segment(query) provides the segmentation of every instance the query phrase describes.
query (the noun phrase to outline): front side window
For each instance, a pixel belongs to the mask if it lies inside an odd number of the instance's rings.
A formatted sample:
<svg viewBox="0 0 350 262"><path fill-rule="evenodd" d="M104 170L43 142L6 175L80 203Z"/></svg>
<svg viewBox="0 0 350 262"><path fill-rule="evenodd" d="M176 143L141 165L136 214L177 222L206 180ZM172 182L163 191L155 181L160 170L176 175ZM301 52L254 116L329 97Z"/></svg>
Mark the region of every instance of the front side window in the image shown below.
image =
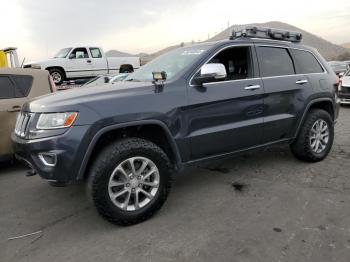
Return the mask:
<svg viewBox="0 0 350 262"><path fill-rule="evenodd" d="M179 48L166 53L153 60L136 71L128 76L124 81L143 81L147 82L153 80L152 72L160 72L164 71L167 75L167 80L170 80L175 77L178 73L192 65L196 61L205 54L207 50L212 46L209 45L200 45L184 48Z"/></svg>
<svg viewBox="0 0 350 262"><path fill-rule="evenodd" d="M296 73L299 74L318 73L322 73L323 69L319 63L314 56L314 55L307 51L299 50L293 50L293 52L296 64Z"/></svg>
<svg viewBox="0 0 350 262"><path fill-rule="evenodd" d="M213 57L208 63L220 63L225 66L227 75L226 79L223 79L224 81L231 80L247 79L252 77L253 74L252 69L251 56L250 47L231 47L233 48L228 48L222 51Z"/></svg>
<svg viewBox="0 0 350 262"><path fill-rule="evenodd" d="M89 58L88 52L87 52L86 48L77 48L75 49L74 49L70 55L69 59L80 59Z"/></svg>
<svg viewBox="0 0 350 262"><path fill-rule="evenodd" d="M90 50L92 58L102 58L102 54L99 48L90 48Z"/></svg>
<svg viewBox="0 0 350 262"><path fill-rule="evenodd" d="M289 52L286 48L268 47L258 47L260 54L260 65L261 75L264 77L291 75L295 74L293 62Z"/></svg>
<svg viewBox="0 0 350 262"><path fill-rule="evenodd" d="M5 99L14 98L15 96L15 89L13 84L8 76L0 76L0 99Z"/></svg>

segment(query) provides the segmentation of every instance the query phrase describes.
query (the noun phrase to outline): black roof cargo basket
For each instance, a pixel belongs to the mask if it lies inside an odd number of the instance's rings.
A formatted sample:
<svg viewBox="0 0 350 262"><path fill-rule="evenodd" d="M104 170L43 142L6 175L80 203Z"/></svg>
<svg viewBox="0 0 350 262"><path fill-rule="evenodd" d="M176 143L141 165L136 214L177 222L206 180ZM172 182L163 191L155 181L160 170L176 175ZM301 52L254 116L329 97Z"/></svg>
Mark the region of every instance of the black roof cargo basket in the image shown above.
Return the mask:
<svg viewBox="0 0 350 262"><path fill-rule="evenodd" d="M241 37L257 38L268 39L280 40L294 42L300 42L302 38L302 34L298 32L288 31L279 29L260 27L251 26L249 27L245 27L244 29L236 31L235 30L232 32L232 36L229 38L232 40Z"/></svg>

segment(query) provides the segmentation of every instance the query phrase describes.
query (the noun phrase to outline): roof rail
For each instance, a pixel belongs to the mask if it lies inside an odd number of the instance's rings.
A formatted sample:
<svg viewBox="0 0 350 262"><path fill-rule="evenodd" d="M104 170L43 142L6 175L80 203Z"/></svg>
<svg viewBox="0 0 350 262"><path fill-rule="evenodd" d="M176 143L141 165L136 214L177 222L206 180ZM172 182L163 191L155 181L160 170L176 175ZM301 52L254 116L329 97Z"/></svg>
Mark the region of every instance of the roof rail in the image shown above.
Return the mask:
<svg viewBox="0 0 350 262"><path fill-rule="evenodd" d="M285 30L270 28L251 26L235 31L234 29L231 36L230 35L230 40L236 39L242 37L256 38L267 39L281 40L285 41L294 42L298 43L301 42L302 36L302 34L298 32L289 31Z"/></svg>

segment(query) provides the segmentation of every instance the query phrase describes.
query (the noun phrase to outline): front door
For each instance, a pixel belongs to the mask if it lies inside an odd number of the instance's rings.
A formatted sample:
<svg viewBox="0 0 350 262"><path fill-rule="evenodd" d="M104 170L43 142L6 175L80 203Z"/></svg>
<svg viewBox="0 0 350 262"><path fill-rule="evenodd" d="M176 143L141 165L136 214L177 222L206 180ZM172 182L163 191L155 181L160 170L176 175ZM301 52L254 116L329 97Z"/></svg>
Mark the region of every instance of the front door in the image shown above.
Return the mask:
<svg viewBox="0 0 350 262"><path fill-rule="evenodd" d="M76 48L71 51L71 52L68 58L67 64L67 68L66 73L68 78L89 77L93 76L93 70L91 57L90 57L86 48Z"/></svg>
<svg viewBox="0 0 350 262"><path fill-rule="evenodd" d="M256 60L255 49L251 46L233 46L222 49L206 63L220 63L224 64L228 76L222 81L203 84L203 86L196 86L191 84L188 88L189 92L189 104L191 105L187 110L187 114L189 126L188 134L190 139L192 156L193 160L232 152L256 146L261 143L263 130L263 96L264 92L261 78L257 78Z"/></svg>

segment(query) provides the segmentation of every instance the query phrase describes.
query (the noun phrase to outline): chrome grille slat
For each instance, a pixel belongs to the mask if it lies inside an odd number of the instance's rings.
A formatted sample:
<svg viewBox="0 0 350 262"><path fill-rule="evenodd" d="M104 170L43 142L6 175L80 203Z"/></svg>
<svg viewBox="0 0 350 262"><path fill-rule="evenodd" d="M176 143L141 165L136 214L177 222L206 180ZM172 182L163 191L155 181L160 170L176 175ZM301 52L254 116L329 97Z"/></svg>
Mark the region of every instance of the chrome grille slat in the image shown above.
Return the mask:
<svg viewBox="0 0 350 262"><path fill-rule="evenodd" d="M15 130L15 134L20 137L25 138L29 129L30 124L31 120L33 114L31 113L25 112L21 112L17 119L16 124Z"/></svg>

